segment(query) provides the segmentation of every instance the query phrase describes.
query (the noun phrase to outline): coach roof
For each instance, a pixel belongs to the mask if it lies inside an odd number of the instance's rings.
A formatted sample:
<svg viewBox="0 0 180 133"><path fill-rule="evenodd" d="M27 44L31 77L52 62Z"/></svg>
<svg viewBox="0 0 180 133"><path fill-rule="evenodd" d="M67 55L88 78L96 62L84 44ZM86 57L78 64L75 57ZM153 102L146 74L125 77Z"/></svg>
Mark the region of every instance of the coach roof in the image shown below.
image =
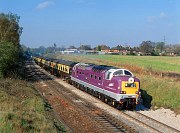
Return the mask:
<svg viewBox="0 0 180 133"><path fill-rule="evenodd" d="M61 64L69 66L74 66L72 65L77 64L77 62L70 61L64 60L57 60L56 62L57 64Z"/></svg>

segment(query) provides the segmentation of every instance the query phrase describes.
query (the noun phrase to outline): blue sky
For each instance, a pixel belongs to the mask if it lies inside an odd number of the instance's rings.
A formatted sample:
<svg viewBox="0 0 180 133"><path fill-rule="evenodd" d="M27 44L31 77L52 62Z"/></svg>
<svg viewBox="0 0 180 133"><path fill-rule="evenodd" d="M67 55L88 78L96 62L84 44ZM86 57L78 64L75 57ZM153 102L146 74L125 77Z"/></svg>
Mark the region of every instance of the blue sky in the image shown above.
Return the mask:
<svg viewBox="0 0 180 133"><path fill-rule="evenodd" d="M118 44L125 45L137 46L143 41L149 40L157 42L158 41L163 41L165 35L167 45L168 44L175 44L180 43L180 0L28 0L0 0L0 12L6 13L10 12L18 14L21 18L20 20L20 24L23 28L23 33L21 37L21 43L29 47L50 46L56 43L58 47L62 45L66 47L70 45L79 46L82 44L87 44L93 47L99 44L105 44L111 47L118 45Z"/></svg>

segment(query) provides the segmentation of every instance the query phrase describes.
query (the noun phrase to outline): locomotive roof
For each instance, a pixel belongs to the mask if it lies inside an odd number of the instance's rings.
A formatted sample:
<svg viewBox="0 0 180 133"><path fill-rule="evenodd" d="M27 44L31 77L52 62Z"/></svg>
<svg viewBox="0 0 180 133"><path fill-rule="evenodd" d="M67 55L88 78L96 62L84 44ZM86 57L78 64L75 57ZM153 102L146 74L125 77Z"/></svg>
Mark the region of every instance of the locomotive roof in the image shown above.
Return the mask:
<svg viewBox="0 0 180 133"><path fill-rule="evenodd" d="M83 68L89 67L92 67L96 64L83 63L79 63L75 65L78 67Z"/></svg>
<svg viewBox="0 0 180 133"><path fill-rule="evenodd" d="M94 65L92 68L92 70L96 70L100 71L112 69L118 69L116 67L104 65Z"/></svg>
<svg viewBox="0 0 180 133"><path fill-rule="evenodd" d="M94 71L99 72L106 71L110 69L119 69L117 68L112 66L102 65L91 64L85 63L78 63L77 66L78 67L83 69L90 68Z"/></svg>

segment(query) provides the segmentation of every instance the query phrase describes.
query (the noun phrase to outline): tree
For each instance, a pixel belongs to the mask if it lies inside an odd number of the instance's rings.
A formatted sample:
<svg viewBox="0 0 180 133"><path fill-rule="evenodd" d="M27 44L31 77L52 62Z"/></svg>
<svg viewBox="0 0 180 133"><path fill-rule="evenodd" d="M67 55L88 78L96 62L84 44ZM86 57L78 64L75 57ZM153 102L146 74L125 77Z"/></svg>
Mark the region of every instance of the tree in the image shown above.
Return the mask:
<svg viewBox="0 0 180 133"><path fill-rule="evenodd" d="M110 47L106 45L98 45L96 48L97 51L106 50L110 50Z"/></svg>
<svg viewBox="0 0 180 133"><path fill-rule="evenodd" d="M91 46L89 45L82 45L77 49L82 50L91 50Z"/></svg>
<svg viewBox="0 0 180 133"><path fill-rule="evenodd" d="M0 16L0 42L10 42L14 45L18 47L19 47L20 37L20 36L22 32L22 27L19 26L19 21L20 17L15 14L10 13L8 14L1 13Z"/></svg>
<svg viewBox="0 0 180 133"><path fill-rule="evenodd" d="M68 49L76 49L76 47L72 45L71 46L70 45Z"/></svg>
<svg viewBox="0 0 180 133"><path fill-rule="evenodd" d="M10 13L8 14L0 13L0 77L6 76L7 72L11 70L14 66L18 60L20 54L19 54L21 50L19 42L20 42L20 36L22 32L22 27L19 26L19 21L20 17L15 14Z"/></svg>
<svg viewBox="0 0 180 133"><path fill-rule="evenodd" d="M175 45L174 48L174 52L178 55L180 55L180 45Z"/></svg>
<svg viewBox="0 0 180 133"><path fill-rule="evenodd" d="M144 54L152 54L154 51L154 46L153 48L154 43L150 41L144 41L140 44L140 48L141 50Z"/></svg>
<svg viewBox="0 0 180 133"><path fill-rule="evenodd" d="M44 47L45 49L43 50L45 51L40 54L49 53L53 53L54 51L54 45L53 47L51 46L50 46L46 48Z"/></svg>
<svg viewBox="0 0 180 133"><path fill-rule="evenodd" d="M121 45L117 45L116 47L110 48L114 50L120 50L118 51L123 50L126 49Z"/></svg>
<svg viewBox="0 0 180 133"><path fill-rule="evenodd" d="M4 43L0 43L0 63L1 61L0 66L0 77L5 76L8 70L12 68L14 64L18 61L18 48L11 43L9 42L2 42Z"/></svg>
<svg viewBox="0 0 180 133"><path fill-rule="evenodd" d="M111 48L109 46L105 45L99 45L101 46L101 50L109 50Z"/></svg>
<svg viewBox="0 0 180 133"><path fill-rule="evenodd" d="M97 51L101 51L101 46L99 44L96 48Z"/></svg>
<svg viewBox="0 0 180 133"><path fill-rule="evenodd" d="M162 53L163 49L164 51L164 46L165 46L164 42L157 42L156 45L156 50L161 53Z"/></svg>

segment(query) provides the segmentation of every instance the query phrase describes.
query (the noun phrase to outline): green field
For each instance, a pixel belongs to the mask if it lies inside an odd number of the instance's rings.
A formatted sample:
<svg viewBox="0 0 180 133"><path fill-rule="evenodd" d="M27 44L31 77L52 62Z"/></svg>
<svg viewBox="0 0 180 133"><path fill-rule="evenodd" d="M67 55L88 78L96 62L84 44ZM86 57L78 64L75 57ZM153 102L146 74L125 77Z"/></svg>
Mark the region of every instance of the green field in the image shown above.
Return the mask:
<svg viewBox="0 0 180 133"><path fill-rule="evenodd" d="M145 73L145 71L150 69L157 72L167 72L180 73L180 57L176 57L148 56L131 56L109 55L54 55L50 57L54 58L70 60L82 62L86 62L98 64L104 64L109 65L126 68L131 70L131 71L136 74L134 75L139 78L141 82L142 95L144 103L144 105L146 105L152 108L157 107L161 107L168 108L174 110L178 115L180 112L180 82L178 78L163 77L147 73Z"/></svg>
<svg viewBox="0 0 180 133"><path fill-rule="evenodd" d="M125 64L134 65L141 67L145 69L150 69L160 71L166 71L171 72L180 73L180 57L175 57L157 56L129 56L111 55L87 55L84 57L88 58L99 59L114 62L122 63L122 65L127 65Z"/></svg>

